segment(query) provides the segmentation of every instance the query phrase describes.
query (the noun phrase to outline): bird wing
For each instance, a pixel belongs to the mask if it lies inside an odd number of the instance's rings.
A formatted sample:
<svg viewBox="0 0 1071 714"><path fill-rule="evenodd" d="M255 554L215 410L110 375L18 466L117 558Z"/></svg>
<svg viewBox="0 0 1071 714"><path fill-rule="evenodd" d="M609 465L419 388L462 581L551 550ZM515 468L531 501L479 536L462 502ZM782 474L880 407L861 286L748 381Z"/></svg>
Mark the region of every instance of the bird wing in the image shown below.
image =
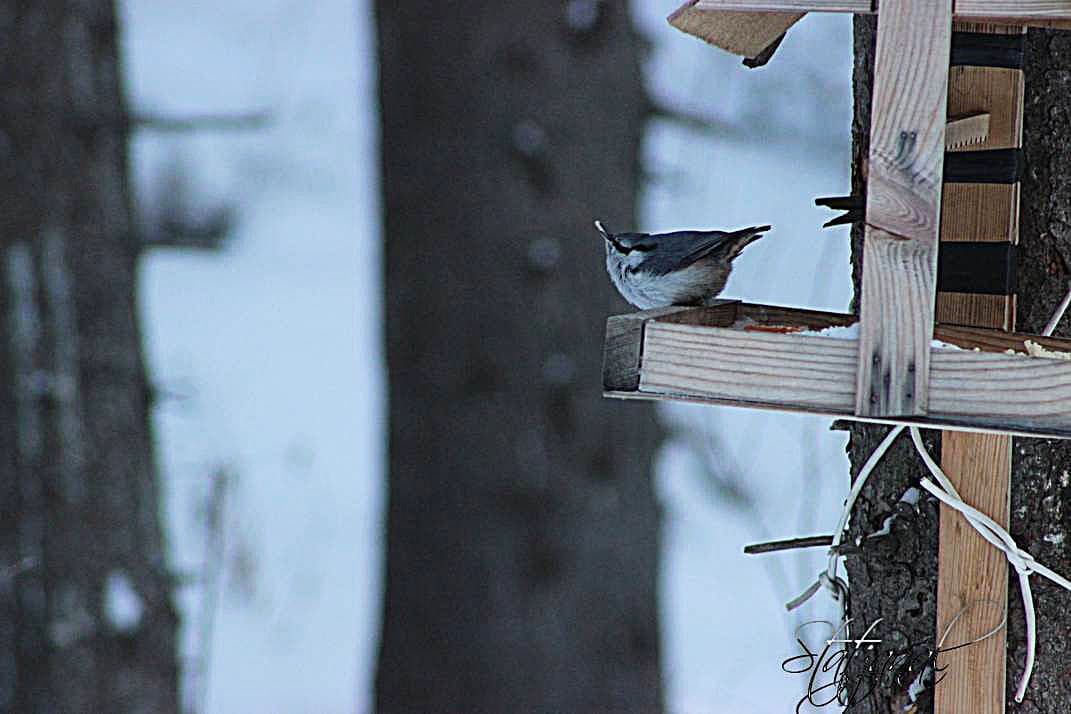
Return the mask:
<svg viewBox="0 0 1071 714"><path fill-rule="evenodd" d="M625 247L644 253L645 258L635 269L656 275L665 275L684 268L707 256L723 252L725 262L732 261L746 245L761 236L771 226L758 226L732 232L716 231L682 231L660 234L646 234L634 233L617 235L616 239Z"/></svg>

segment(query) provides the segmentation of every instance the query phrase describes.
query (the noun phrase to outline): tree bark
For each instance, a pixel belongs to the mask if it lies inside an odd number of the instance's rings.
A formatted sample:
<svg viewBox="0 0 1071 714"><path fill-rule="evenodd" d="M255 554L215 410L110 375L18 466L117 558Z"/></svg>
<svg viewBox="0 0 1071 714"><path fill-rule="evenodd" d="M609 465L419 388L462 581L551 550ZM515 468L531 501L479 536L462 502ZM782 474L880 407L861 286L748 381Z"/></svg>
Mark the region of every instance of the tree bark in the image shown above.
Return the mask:
<svg viewBox="0 0 1071 714"><path fill-rule="evenodd" d="M177 713L176 619L160 531L158 488L149 423L150 392L146 383L135 304L137 243L131 229L126 140L120 84L115 7L107 1L24 0L5 4L0 25L0 133L0 191L4 228L0 244L0 493L0 711Z"/></svg>
<svg viewBox="0 0 1071 714"><path fill-rule="evenodd" d="M1071 273L1071 147L1066 140L1071 134L1071 111L1067 98L1071 89L1071 32L1029 30L1025 65L1024 146L1026 173L1021 185L1017 323L1020 332L1039 332L1066 291ZM936 625L938 507L933 499L922 499L919 513L894 524L893 536L846 559L851 591L851 618L868 623L884 617L883 626L899 631L911 642L933 643ZM1011 533L1019 545L1045 565L1065 575L1071 572L1071 545L1063 540L1071 528L1071 441L1016 438L1013 443ZM1071 626L1071 595L1040 576L1031 579L1038 622L1037 661L1025 701L1019 706L1012 699L1026 658L1025 629L1018 578L1009 577L1007 711L1055 714L1071 711L1071 681L1067 668L1067 644ZM876 469L857 503L850 530L852 539L879 529L907 488L916 481L924 468L904 436ZM868 152L875 18L855 18L855 112L853 124L853 193L862 195L864 185L860 168ZM888 427L852 425L849 446L853 478ZM870 696L848 708L848 712L889 714L903 709L903 693L892 687L880 687ZM858 296L862 250L862 225L853 228L853 278ZM919 712L933 711L932 694L920 700ZM1071 336L1071 325L1066 319L1055 334ZM854 661L849 676L861 676L862 661ZM939 459L936 433L930 451Z"/></svg>
<svg viewBox="0 0 1071 714"><path fill-rule="evenodd" d="M389 498L385 608L376 686L378 712L661 711L659 644L655 600L658 518L649 483L650 462L660 436L649 406L605 402L600 395L600 365L605 316L624 309L606 279L602 244L590 221L597 216L618 229L633 225L639 177L638 158L645 106L639 63L641 51L624 2L548 5L511 0L496 2L378 1L386 267L386 337L389 371Z"/></svg>

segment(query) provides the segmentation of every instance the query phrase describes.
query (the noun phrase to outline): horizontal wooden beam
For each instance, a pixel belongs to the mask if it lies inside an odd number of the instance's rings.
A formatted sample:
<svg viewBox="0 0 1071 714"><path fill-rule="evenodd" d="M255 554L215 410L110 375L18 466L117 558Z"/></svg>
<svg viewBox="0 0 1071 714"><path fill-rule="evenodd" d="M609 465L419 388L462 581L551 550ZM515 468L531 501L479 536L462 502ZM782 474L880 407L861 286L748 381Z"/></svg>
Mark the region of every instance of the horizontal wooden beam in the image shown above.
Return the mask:
<svg viewBox="0 0 1071 714"><path fill-rule="evenodd" d="M987 21L1061 28L1071 27L1071 0L956 0L953 13L957 19ZM871 14L877 11L881 0L815 0L697 0L693 8L698 11L724 11L765 13L770 12L849 12L857 14Z"/></svg>
<svg viewBox="0 0 1071 714"><path fill-rule="evenodd" d="M631 331L637 357L635 389L606 389L607 397L669 399L814 413L856 419L854 411L858 340L799 333L804 330L851 323L849 315L801 311L779 308L739 304L674 312L670 322L654 317L641 320L643 329ZM1071 438L1071 360L1004 354L1005 349L1024 351L1027 340L1044 346L1047 350L1071 356L1071 340L966 328L937 328L936 338L967 349L931 347L930 410L926 417L882 418L863 417L859 420L1066 438Z"/></svg>
<svg viewBox="0 0 1071 714"><path fill-rule="evenodd" d="M703 11L779 12L849 12L857 14L872 14L876 11L871 5L871 0L697 0L694 6L696 10Z"/></svg>
<svg viewBox="0 0 1071 714"><path fill-rule="evenodd" d="M696 0L689 0L667 18L669 24L681 31L699 38L708 43L734 54L749 58L755 58L785 34L787 30L802 18L804 14L795 12L779 13L720 12L714 13L696 11Z"/></svg>

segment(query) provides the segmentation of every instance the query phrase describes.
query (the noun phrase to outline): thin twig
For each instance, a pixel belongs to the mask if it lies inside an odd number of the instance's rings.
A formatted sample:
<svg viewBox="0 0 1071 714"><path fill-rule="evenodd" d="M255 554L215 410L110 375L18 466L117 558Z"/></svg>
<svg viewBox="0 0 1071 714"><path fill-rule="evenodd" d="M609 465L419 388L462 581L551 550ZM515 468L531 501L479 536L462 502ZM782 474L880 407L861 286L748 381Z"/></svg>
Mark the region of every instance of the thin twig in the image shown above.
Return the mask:
<svg viewBox="0 0 1071 714"><path fill-rule="evenodd" d="M750 555L794 549L814 547L831 546L833 541L833 535L822 535L761 543L745 546L744 553Z"/></svg>

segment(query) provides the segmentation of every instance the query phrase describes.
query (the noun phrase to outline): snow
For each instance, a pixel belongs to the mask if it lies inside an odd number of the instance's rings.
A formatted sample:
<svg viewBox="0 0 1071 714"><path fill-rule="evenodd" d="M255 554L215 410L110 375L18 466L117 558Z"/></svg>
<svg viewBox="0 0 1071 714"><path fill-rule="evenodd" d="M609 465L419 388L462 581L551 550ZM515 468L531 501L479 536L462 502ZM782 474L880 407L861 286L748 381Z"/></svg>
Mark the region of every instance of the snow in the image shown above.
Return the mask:
<svg viewBox="0 0 1071 714"><path fill-rule="evenodd" d="M657 471L658 496L666 511L661 586L665 683L669 710L678 714L743 711L759 713L793 711L803 693L805 676L783 673L780 662L799 652L792 635L800 622L816 619L836 620L840 611L823 592L790 614L783 604L804 591L826 565L823 548L745 557L742 546L759 541L832 532L849 485L844 433L829 431L829 419L764 411L672 405L661 412L670 426L703 435L712 464L705 467L680 437L667 444ZM647 70L652 92L660 102L710 116L732 127L757 127L763 138L736 142L659 121L650 127L646 149L649 166L677 180L653 182L643 199L640 230L660 231L681 228L729 228L770 222L774 229L747 249L736 263L724 295L756 302L847 313L851 297L848 229L820 229L829 214L814 206L814 198L849 193L851 40L850 17L812 13L793 28L767 67L749 71L739 59L675 32L663 20L679 1L634 4L634 13L653 45ZM711 465L751 501L747 508L711 489ZM851 328L833 328L827 336L849 338Z"/></svg>
<svg viewBox="0 0 1071 714"><path fill-rule="evenodd" d="M838 326L826 328L819 330L805 330L798 333L799 335L827 337L835 339L850 340L855 340L859 339L859 325L856 323L848 326Z"/></svg>
<svg viewBox="0 0 1071 714"><path fill-rule="evenodd" d="M106 581L103 602L103 607L106 620L113 629L121 633L129 633L137 629L140 625L144 611L144 605L133 584L129 577L123 571L111 571Z"/></svg>
<svg viewBox="0 0 1071 714"><path fill-rule="evenodd" d="M376 180L374 39L370 4L362 0L243 0L172 3L126 0L121 3L126 75L132 107L160 115L269 111L269 126L248 133L137 134L131 162L140 195L151 199L161 168L176 161L190 170L191 201L202 207L229 200L240 208L236 233L222 254L154 251L143 263L141 309L151 377L169 398L154 414L172 567L185 582L178 594L186 703L200 712L369 712L381 592L385 393L382 374L379 219ZM780 663L797 651L791 635L802 619L834 618L835 607L821 596L789 616L782 605L805 588L825 565L820 550L744 557L742 545L763 539L829 532L847 489L846 438L817 417L676 406L662 412L678 434L661 453L655 487L666 511L661 589L664 664L669 708L672 712L789 711L801 694L801 678L781 672ZM848 17L810 15L794 28L767 68L748 71L734 58L675 32L663 20L680 0L634 3L634 14L653 47L646 73L657 101L706 113L719 122L761 130L769 140L734 143L660 121L652 124L644 147L647 166L658 177L643 197L643 230L773 224L775 229L744 252L725 293L756 301L845 312L850 296L847 230L818 228L827 218L812 199L848 190L851 38ZM134 623L133 588L115 587L116 623ZM557 244L532 246L532 264L551 270L560 257ZM587 27L598 3L573 2L567 12L577 28ZM575 365L556 355L543 366L550 379L567 379ZM516 140L528 147L541 137L524 127ZM712 465L728 475L719 488L706 473ZM701 449L682 434L704 434Z"/></svg>
<svg viewBox="0 0 1071 714"><path fill-rule="evenodd" d="M379 232L372 20L368 3L334 0L300 3L289 0L159 2L127 0L121 4L126 79L133 108L165 116L267 110L272 119L262 131L179 134L139 133L133 143L133 169L141 196L152 197L154 176L178 155L190 170L193 202L234 201L239 211L236 234L223 254L153 251L142 264L141 313L152 379L173 397L155 411L171 563L186 585L178 591L186 704L200 712L358 712L371 710L371 685L380 598L384 454Z"/></svg>

